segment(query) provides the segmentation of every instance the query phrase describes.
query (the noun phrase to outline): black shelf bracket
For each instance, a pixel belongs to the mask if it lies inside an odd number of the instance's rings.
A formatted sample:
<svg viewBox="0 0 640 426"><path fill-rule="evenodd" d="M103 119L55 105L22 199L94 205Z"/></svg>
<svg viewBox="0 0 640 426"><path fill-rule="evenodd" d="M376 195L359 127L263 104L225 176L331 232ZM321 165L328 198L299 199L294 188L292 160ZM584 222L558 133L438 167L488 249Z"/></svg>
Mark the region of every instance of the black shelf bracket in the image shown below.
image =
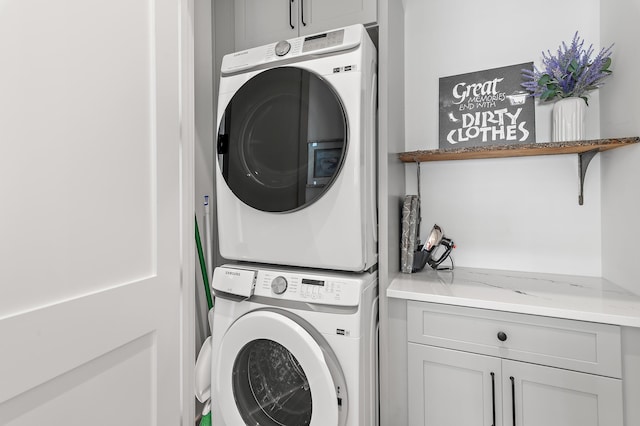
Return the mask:
<svg viewBox="0 0 640 426"><path fill-rule="evenodd" d="M584 205L584 197L583 193L584 187L584 182L586 174L587 169L589 164L593 158L599 151L598 149L594 149L589 151L578 153L579 169L580 191L579 198L578 196L579 205Z"/></svg>

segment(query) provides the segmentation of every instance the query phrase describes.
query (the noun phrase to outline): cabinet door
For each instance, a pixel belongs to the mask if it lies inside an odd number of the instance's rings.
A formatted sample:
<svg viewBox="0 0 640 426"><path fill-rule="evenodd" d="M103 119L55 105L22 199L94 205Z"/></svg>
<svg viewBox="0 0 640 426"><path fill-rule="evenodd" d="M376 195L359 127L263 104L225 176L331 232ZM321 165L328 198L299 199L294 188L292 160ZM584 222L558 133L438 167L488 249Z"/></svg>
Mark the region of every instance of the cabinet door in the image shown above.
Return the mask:
<svg viewBox="0 0 640 426"><path fill-rule="evenodd" d="M235 0L235 47L236 51L267 44L296 37L298 36L298 6L299 0Z"/></svg>
<svg viewBox="0 0 640 426"><path fill-rule="evenodd" d="M619 426L623 426L622 407L622 380L583 373L526 363L504 360L502 370L504 397L504 426Z"/></svg>
<svg viewBox="0 0 640 426"><path fill-rule="evenodd" d="M360 23L365 25L375 23L377 19L377 0L296 0L300 2L300 34L305 35Z"/></svg>
<svg viewBox="0 0 640 426"><path fill-rule="evenodd" d="M409 343L408 348L408 377L409 397L408 404L409 426L450 426L454 425L475 426L498 426L502 425L501 406L501 362L499 358Z"/></svg>

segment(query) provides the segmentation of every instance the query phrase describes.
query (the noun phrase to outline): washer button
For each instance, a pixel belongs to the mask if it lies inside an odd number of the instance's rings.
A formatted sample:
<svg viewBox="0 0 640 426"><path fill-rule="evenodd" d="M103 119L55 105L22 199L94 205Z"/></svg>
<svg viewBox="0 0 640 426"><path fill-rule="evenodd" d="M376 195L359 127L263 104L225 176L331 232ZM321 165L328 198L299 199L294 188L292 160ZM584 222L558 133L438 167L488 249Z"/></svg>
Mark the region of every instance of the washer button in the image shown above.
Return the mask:
<svg viewBox="0 0 640 426"><path fill-rule="evenodd" d="M286 291L288 284L286 279L282 276L278 276L272 280L271 285L272 292L279 295L284 293Z"/></svg>

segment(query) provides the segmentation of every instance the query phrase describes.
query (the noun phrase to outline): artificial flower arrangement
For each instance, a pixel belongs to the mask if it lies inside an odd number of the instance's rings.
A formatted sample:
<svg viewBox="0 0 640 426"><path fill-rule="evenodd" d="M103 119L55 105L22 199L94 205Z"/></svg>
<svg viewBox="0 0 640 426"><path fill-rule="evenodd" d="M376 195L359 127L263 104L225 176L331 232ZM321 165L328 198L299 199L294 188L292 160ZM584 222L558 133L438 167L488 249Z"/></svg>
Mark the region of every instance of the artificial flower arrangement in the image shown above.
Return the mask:
<svg viewBox="0 0 640 426"><path fill-rule="evenodd" d="M564 98L575 97L582 98L588 106L588 92L599 88L604 84L603 80L613 72L609 69L611 65L612 46L601 49L594 59L590 59L595 51L592 44L588 49L584 49L584 42L576 32L569 47L564 42L559 46L555 57L550 51L542 52L543 71L537 68L521 70L526 81L521 84L533 96L538 98L542 101L551 101Z"/></svg>

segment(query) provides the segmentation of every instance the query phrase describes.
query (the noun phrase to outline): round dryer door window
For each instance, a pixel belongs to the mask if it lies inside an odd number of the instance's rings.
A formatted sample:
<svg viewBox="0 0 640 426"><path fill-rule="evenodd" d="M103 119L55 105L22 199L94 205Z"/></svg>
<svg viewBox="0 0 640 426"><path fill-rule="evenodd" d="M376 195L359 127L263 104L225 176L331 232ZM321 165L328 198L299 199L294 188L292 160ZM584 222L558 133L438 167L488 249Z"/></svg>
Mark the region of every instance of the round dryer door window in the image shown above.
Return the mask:
<svg viewBox="0 0 640 426"><path fill-rule="evenodd" d="M316 74L300 68L282 67L267 70L254 76L236 92L226 107L218 131L217 153L220 170L229 188L244 203L258 210L270 212L290 212L311 204L322 196L339 174L347 148L347 120L343 105L338 96L329 84Z"/></svg>
<svg viewBox="0 0 640 426"><path fill-rule="evenodd" d="M244 315L232 324L225 334L217 350L218 357L214 372L218 408L227 425L290 426L344 426L348 413L348 403L346 383L337 359L322 336L301 319L284 312L265 310L257 310Z"/></svg>

